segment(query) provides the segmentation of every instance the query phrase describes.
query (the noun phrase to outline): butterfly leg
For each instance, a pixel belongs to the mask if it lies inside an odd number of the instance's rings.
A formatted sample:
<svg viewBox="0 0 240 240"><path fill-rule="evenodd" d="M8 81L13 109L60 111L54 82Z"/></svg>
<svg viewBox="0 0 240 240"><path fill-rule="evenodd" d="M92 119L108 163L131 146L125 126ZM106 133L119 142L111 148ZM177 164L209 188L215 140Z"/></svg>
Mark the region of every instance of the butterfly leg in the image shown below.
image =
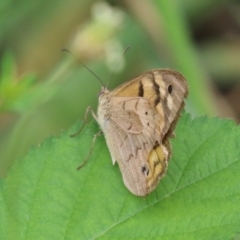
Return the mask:
<svg viewBox="0 0 240 240"><path fill-rule="evenodd" d="M75 133L70 135L70 137L74 137L79 134L80 134L83 129L85 126L86 125L89 112L90 110L92 115L95 119L96 121L97 117L95 113L93 111L91 107L92 106L88 106L86 110L84 118L84 122L80 129L80 130Z"/></svg>
<svg viewBox="0 0 240 240"><path fill-rule="evenodd" d="M99 131L99 132L95 134L92 141L91 146L89 153L87 157L84 161L77 169L78 170L79 170L86 164L90 157L92 153L93 148L97 137L101 135L102 135L102 131Z"/></svg>

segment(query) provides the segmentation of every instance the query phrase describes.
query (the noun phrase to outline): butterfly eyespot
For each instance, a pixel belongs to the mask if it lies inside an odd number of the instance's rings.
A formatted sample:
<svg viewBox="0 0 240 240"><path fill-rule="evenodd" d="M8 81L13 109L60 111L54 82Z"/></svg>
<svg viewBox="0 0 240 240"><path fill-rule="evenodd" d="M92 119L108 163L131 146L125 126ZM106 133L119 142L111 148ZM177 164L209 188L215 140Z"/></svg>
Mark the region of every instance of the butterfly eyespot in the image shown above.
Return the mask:
<svg viewBox="0 0 240 240"><path fill-rule="evenodd" d="M147 176L148 176L149 172L149 171L145 165L141 167L143 168L141 169L143 174Z"/></svg>
<svg viewBox="0 0 240 240"><path fill-rule="evenodd" d="M168 86L168 93L171 94L173 90L173 88L171 84L169 85Z"/></svg>

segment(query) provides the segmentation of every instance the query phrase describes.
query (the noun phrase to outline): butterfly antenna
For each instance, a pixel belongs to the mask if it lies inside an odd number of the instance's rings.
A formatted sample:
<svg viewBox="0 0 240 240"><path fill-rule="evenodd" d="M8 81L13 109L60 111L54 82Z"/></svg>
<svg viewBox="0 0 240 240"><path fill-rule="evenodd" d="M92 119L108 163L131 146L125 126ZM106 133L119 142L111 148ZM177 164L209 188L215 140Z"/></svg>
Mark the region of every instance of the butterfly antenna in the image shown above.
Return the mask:
<svg viewBox="0 0 240 240"><path fill-rule="evenodd" d="M105 87L105 84L103 82L93 71L80 61L80 64L84 67L94 76L99 80L103 87ZM74 53L72 53L67 49L63 49L60 51L70 53L72 56L76 58L73 54Z"/></svg>
<svg viewBox="0 0 240 240"><path fill-rule="evenodd" d="M119 61L114 68L112 72L113 73L111 73L106 86L108 87L110 80L111 79L113 74L116 70L117 67L119 63ZM124 51L122 55L123 56L124 56L126 52L130 49L130 46L127 46Z"/></svg>

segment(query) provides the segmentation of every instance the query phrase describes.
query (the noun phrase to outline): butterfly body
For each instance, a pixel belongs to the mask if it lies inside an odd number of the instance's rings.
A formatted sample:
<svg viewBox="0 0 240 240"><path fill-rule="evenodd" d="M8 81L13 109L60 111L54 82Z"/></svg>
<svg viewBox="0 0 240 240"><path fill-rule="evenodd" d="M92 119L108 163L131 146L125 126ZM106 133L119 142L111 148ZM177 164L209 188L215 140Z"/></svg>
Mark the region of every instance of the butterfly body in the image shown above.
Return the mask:
<svg viewBox="0 0 240 240"><path fill-rule="evenodd" d="M172 136L174 127L184 104L184 98L186 97L188 89L185 79L181 74L175 71L167 69L157 69L148 72L136 78L121 85L111 92L107 88L103 87L99 95L99 104L96 118L105 136L113 163L117 162L121 171L124 183L129 190L134 194L140 196L145 196L155 189L158 183L165 173L167 168L169 158L171 154L171 146L168 139Z"/></svg>

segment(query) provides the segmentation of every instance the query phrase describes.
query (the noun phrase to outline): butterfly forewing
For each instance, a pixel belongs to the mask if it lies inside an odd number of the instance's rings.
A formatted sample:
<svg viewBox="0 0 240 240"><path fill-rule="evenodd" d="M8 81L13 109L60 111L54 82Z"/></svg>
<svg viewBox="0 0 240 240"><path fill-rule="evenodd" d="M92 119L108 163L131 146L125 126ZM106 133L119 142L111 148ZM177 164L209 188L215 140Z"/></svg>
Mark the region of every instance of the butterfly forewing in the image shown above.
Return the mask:
<svg viewBox="0 0 240 240"><path fill-rule="evenodd" d="M173 70L167 69L157 69L148 72L128 82L123 84L111 92L111 96L116 97L142 97L148 100L152 108L156 109L160 117L158 120L158 124L162 127L162 135L165 135L169 128L172 122L176 119L177 115L183 106L183 99L187 96L188 92L188 87L185 78L178 72Z"/></svg>

